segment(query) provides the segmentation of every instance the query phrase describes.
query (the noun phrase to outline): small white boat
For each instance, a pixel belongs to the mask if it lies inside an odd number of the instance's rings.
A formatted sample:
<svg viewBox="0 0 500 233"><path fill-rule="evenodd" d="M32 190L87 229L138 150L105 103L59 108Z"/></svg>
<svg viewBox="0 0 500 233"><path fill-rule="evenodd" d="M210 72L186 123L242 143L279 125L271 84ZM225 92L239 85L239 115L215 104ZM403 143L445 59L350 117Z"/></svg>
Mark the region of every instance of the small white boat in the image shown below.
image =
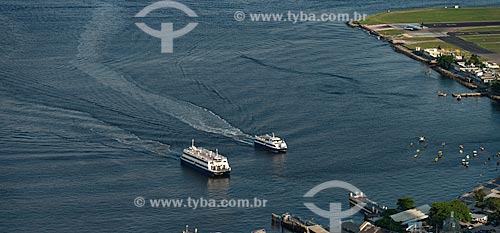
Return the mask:
<svg viewBox="0 0 500 233"><path fill-rule="evenodd" d="M182 232L183 233L193 233L193 231L191 231L190 232L189 227L187 224L186 227ZM198 229L196 227L194 230L194 233L198 233Z"/></svg>
<svg viewBox="0 0 500 233"><path fill-rule="evenodd" d="M457 101L461 101L462 100L462 96L460 95L459 95L456 97Z"/></svg>
<svg viewBox="0 0 500 233"><path fill-rule="evenodd" d="M426 138L424 136L420 136L419 138L419 142L425 142Z"/></svg>
<svg viewBox="0 0 500 233"><path fill-rule="evenodd" d="M258 229L260 230L255 230L250 233L266 233L266 230L264 229Z"/></svg>
<svg viewBox="0 0 500 233"><path fill-rule="evenodd" d="M473 155L474 157L478 157L478 152L477 151L473 151Z"/></svg>
<svg viewBox="0 0 500 233"><path fill-rule="evenodd" d="M438 92L438 96L445 97L447 96L447 94L442 92Z"/></svg>
<svg viewBox="0 0 500 233"><path fill-rule="evenodd" d="M469 162L464 159L462 159L462 166L467 167L469 167Z"/></svg>
<svg viewBox="0 0 500 233"><path fill-rule="evenodd" d="M275 136L274 132L272 135L267 135L269 134L259 136L255 136L254 143L255 146L261 147L272 151L279 152L285 152L287 149L287 145L285 141L279 137Z"/></svg>

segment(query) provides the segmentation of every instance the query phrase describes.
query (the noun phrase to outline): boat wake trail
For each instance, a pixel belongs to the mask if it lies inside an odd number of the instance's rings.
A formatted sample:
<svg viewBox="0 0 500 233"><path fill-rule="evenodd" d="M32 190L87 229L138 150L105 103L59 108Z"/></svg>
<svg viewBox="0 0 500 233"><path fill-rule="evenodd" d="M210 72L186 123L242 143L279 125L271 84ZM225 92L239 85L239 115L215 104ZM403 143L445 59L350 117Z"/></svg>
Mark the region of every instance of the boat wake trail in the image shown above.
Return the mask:
<svg viewBox="0 0 500 233"><path fill-rule="evenodd" d="M36 104L4 99L0 103L7 108L0 115L0 120L7 123L14 122L9 126L20 125L29 125L29 130L39 134L54 135L66 141L74 141L76 146L85 143L94 143L102 145L108 148L146 153L152 153L164 157L176 159L177 157L171 155L170 146L154 140L141 139L136 135L126 131L120 128L101 121L84 112ZM34 136L30 139L30 143L44 145L51 144L58 145L63 143L54 141L47 143L48 137L38 137ZM23 143L15 135L9 138L9 143ZM79 152L88 150L85 148L78 147L74 149ZM23 146L15 149L23 152L30 149L23 149ZM21 130L11 129L10 132L18 132ZM37 147L38 152L42 154L43 150ZM46 148L42 145L41 148Z"/></svg>
<svg viewBox="0 0 500 233"><path fill-rule="evenodd" d="M118 14L123 11L119 7L112 5L104 5L97 9L92 19L87 25L80 37L77 58L72 63L77 68L92 77L96 79L99 83L111 88L123 94L126 98L130 98L153 108L158 111L169 115L187 124L195 129L207 132L221 135L239 140L250 136L244 133L213 112L207 109L188 102L169 97L151 93L128 80L121 74L100 62L101 57L98 52L106 47L105 42L112 38L112 36L121 30L122 26L127 24L122 21L128 17Z"/></svg>
<svg viewBox="0 0 500 233"><path fill-rule="evenodd" d="M285 72L303 75L317 75L331 77L346 80L357 83L358 81L353 78L345 76L335 74L326 72L308 72L296 70L289 68L285 68L270 64L265 63L262 61L252 57L245 55L241 55L240 57L254 62L257 64L277 70Z"/></svg>

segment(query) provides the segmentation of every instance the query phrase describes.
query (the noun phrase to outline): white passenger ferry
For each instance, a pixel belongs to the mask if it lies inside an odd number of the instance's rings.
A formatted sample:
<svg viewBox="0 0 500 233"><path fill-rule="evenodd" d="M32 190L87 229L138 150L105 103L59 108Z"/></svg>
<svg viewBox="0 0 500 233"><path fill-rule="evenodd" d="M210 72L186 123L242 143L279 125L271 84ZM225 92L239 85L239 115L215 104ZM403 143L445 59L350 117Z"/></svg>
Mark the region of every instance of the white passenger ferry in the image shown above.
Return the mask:
<svg viewBox="0 0 500 233"><path fill-rule="evenodd" d="M219 154L218 151L214 152L201 147L196 147L194 144L194 140L192 140L192 144L190 147L183 150L183 154L180 158L182 164L209 175L215 177L222 177L229 176L231 171L227 158Z"/></svg>
<svg viewBox="0 0 500 233"><path fill-rule="evenodd" d="M255 136L254 143L255 146L259 146L276 152L284 152L287 150L287 146L286 142L282 139L276 136L275 136L273 132L272 135L268 135L268 134L260 136Z"/></svg>

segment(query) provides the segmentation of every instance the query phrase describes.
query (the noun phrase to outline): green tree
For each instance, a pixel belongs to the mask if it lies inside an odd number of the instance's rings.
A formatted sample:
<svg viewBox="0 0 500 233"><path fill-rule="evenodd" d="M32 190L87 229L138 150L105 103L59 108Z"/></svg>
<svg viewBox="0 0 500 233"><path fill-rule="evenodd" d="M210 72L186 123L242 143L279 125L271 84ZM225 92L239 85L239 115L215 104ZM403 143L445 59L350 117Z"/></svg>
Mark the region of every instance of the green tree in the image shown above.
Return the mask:
<svg viewBox="0 0 500 233"><path fill-rule="evenodd" d="M473 192L475 201L476 201L476 207L483 208L486 206L485 199L486 194L483 189L478 189Z"/></svg>
<svg viewBox="0 0 500 233"><path fill-rule="evenodd" d="M439 56L437 59L437 65L445 69L449 69L451 68L454 61L455 61L455 57L452 55L442 55L444 56Z"/></svg>
<svg viewBox="0 0 500 233"><path fill-rule="evenodd" d="M500 210L495 210L491 216L491 220L498 221L500 221Z"/></svg>
<svg viewBox="0 0 500 233"><path fill-rule="evenodd" d="M478 55L474 54L472 54L470 58L467 62L469 64L473 64L478 67L482 67L483 69L484 65L480 60Z"/></svg>
<svg viewBox="0 0 500 233"><path fill-rule="evenodd" d="M397 232L404 232L404 229L400 222L396 222L389 217L400 212L399 210L395 209L388 209L381 213L381 216L382 218L376 221L375 224L377 226Z"/></svg>
<svg viewBox="0 0 500 233"><path fill-rule="evenodd" d="M411 197L405 197L398 199L397 204L399 210L403 211L414 208L415 202Z"/></svg>
<svg viewBox="0 0 500 233"><path fill-rule="evenodd" d="M500 211L500 199L498 198L489 198L485 200L485 207L486 207L493 211Z"/></svg>
<svg viewBox="0 0 500 233"><path fill-rule="evenodd" d="M389 217L383 217L383 218L376 221L375 220L375 225L382 228L397 232L406 232L403 230L405 230L401 224L402 223L396 222Z"/></svg>
<svg viewBox="0 0 500 233"><path fill-rule="evenodd" d="M500 81L495 81L492 83L492 87L491 87L493 92L498 93L500 93Z"/></svg>
<svg viewBox="0 0 500 233"><path fill-rule="evenodd" d="M463 203L458 200L454 200L449 202L439 202L433 203L430 212L430 216L429 220L431 225L439 225L441 226L443 222L446 218L450 217L451 211L454 211L454 217L459 220L463 222L469 222L472 220L470 214L469 208Z"/></svg>

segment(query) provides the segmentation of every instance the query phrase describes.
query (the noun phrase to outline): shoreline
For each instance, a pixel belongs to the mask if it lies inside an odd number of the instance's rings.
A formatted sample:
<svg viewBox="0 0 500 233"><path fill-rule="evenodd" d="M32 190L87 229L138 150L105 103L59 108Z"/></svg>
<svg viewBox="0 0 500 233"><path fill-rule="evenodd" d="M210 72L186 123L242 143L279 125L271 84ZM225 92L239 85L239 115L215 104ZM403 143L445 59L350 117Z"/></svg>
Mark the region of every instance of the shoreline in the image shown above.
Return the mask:
<svg viewBox="0 0 500 233"><path fill-rule="evenodd" d="M470 82L470 78L466 77L455 72L450 71L438 66L439 65L434 64L428 59L418 55L401 43L394 43L392 39L388 36L383 35L372 29L363 25L353 21L350 21L346 23L349 27L354 28L358 28L363 30L367 32L368 34L376 36L379 40L383 40L391 44L394 51L401 53L415 60L425 64L430 68L444 76L448 78L452 79L471 90L474 90L483 93L483 96L486 96L492 100L500 101L500 96L491 94L489 91L486 91L487 87L483 85L479 85L472 82Z"/></svg>

